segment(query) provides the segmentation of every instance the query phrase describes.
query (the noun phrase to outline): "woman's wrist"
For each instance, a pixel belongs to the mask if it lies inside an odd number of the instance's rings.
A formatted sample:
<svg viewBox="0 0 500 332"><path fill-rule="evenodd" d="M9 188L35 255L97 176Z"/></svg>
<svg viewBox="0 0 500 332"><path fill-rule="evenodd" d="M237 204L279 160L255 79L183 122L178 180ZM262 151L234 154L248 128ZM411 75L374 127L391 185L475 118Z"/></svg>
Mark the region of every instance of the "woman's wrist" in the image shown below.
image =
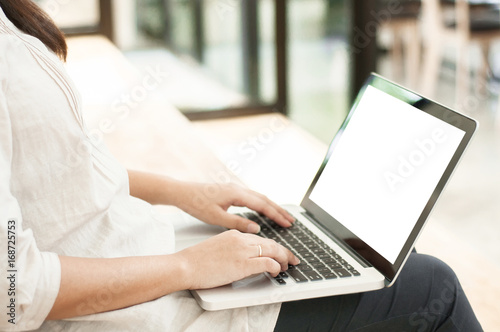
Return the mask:
<svg viewBox="0 0 500 332"><path fill-rule="evenodd" d="M155 193L156 202L152 204L170 205L175 206L184 211L189 211L195 196L198 194L196 190L197 183L187 182L165 177L160 177L157 183Z"/></svg>
<svg viewBox="0 0 500 332"><path fill-rule="evenodd" d="M158 204L180 206L185 195L185 183L162 175L129 170L128 172L129 178L130 195L146 201L154 205Z"/></svg>

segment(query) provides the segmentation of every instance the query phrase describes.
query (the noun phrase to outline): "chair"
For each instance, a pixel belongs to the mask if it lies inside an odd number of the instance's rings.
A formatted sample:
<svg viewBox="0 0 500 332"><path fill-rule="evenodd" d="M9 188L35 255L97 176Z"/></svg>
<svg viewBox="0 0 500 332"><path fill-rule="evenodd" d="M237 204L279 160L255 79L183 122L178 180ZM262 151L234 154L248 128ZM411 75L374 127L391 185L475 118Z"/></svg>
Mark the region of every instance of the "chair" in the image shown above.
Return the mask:
<svg viewBox="0 0 500 332"><path fill-rule="evenodd" d="M405 69L406 86L415 87L418 81L418 77L420 66L421 50L420 33L419 29L420 25L419 21L421 6L421 1L417 0L405 0L400 3L400 11L382 24L380 28L388 32L392 37L392 41L391 54L393 75L396 80L401 80L403 75L401 68ZM381 10L383 7L387 6L387 1L382 1L378 3Z"/></svg>
<svg viewBox="0 0 500 332"><path fill-rule="evenodd" d="M498 14L500 2L495 6L492 1L440 0L423 0L423 27L429 35L424 40L424 67L421 91L427 95L432 95L435 91L437 81L439 74L439 68L442 60L443 46L450 42L454 43L456 47L456 96L455 100L457 108L469 108L473 106L468 98L470 85L469 80L471 71L470 66L470 45L476 42L480 47L482 56L480 69L477 73L476 95L477 99L484 98L481 94L485 92L489 65L489 53L492 42L500 37L500 18Z"/></svg>

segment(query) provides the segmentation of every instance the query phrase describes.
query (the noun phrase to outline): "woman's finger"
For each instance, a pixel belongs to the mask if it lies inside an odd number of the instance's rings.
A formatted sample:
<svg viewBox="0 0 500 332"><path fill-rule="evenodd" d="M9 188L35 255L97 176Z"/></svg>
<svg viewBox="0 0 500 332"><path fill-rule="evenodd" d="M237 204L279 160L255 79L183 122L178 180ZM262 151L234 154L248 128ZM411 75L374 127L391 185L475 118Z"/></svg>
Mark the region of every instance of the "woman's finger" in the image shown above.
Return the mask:
<svg viewBox="0 0 500 332"><path fill-rule="evenodd" d="M267 257L257 257L257 258L250 260L248 264L249 271L251 271L250 275L260 273L267 272L275 278L281 271L281 265L275 260L271 258Z"/></svg>
<svg viewBox="0 0 500 332"><path fill-rule="evenodd" d="M283 227L290 227L295 220L287 211L266 197L266 196L250 191L245 195L241 199L234 202L234 205L239 206L245 206L255 211L264 215Z"/></svg>
<svg viewBox="0 0 500 332"><path fill-rule="evenodd" d="M231 214L224 211L221 217L222 221L220 222L221 226L226 227L232 229L236 229L242 232L256 234L260 232L260 226L256 223L240 216L235 214Z"/></svg>
<svg viewBox="0 0 500 332"><path fill-rule="evenodd" d="M281 267L281 271L285 271L288 267L289 264L295 265L299 263L299 260L287 249L273 240L267 239L260 239L259 243L253 246L252 250L257 254L252 257L257 258L267 257L276 261Z"/></svg>

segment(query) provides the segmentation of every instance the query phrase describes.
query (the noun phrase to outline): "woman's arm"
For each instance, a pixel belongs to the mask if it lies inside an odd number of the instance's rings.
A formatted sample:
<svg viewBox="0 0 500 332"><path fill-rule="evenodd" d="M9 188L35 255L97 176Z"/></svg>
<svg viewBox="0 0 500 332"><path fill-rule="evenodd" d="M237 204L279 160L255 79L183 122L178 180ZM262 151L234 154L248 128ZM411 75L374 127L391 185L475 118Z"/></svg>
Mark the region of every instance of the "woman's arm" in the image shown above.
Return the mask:
<svg viewBox="0 0 500 332"><path fill-rule="evenodd" d="M208 288L223 285L257 273L268 272L275 276L281 271L287 269L288 264L298 264L297 258L289 251L275 242L252 234L245 234L234 230L222 233L199 244L174 254L154 256L105 259L100 258L92 259L60 256L61 268L61 280L60 289L54 305L47 319L51 320L67 318L114 310L153 300L178 290Z"/></svg>
<svg viewBox="0 0 500 332"><path fill-rule="evenodd" d="M186 267L176 255L162 256L132 257L107 259L97 258L84 258L60 256L61 270L61 283L57 298L47 319L52 320L81 316L123 308L136 304L149 301L169 293L188 288L185 283Z"/></svg>
<svg viewBox="0 0 500 332"><path fill-rule="evenodd" d="M174 205L197 218L208 223L222 226L233 229L237 229L243 232L258 233L259 229L257 224L247 219L227 213L227 209L231 206L245 206L267 216L283 227L289 227L295 219L283 209L263 195L234 184L204 184L178 181L165 176L135 171L128 171L131 195L142 199L152 204Z"/></svg>
<svg viewBox="0 0 500 332"><path fill-rule="evenodd" d="M128 170L130 193L130 195L139 198L152 204L174 205L177 206L186 194L187 187L187 183L165 176L149 173L131 170Z"/></svg>
<svg viewBox="0 0 500 332"><path fill-rule="evenodd" d="M61 270L61 280L60 289L54 305L47 319L61 319L114 310L149 301L179 290L207 288L223 285L257 273L268 272L275 277L281 270L286 270L289 264L297 264L298 260L292 253L274 241L251 234L247 234L235 230L222 233L201 243L174 254L153 256L116 258L109 259L99 258L83 258L60 256ZM166 177L129 170L130 194L154 204L167 204L174 205L207 222L251 232L252 221L225 212L232 205L247 206L255 210L266 214L285 226L290 226L289 215L265 197L249 190L233 185L217 185L218 192L206 193L204 184L182 182Z"/></svg>

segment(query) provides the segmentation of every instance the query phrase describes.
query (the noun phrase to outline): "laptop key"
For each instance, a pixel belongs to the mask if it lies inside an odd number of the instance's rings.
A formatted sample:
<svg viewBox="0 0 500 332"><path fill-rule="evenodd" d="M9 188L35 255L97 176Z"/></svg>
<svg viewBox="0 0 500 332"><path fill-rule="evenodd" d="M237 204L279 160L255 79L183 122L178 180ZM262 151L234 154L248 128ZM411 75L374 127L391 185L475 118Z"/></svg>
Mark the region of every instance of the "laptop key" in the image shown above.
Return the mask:
<svg viewBox="0 0 500 332"><path fill-rule="evenodd" d="M301 242L308 246L313 245L314 243L314 241L310 238L309 238L300 239L303 241Z"/></svg>
<svg viewBox="0 0 500 332"><path fill-rule="evenodd" d="M313 264L313 265L321 261L317 258L313 256L311 257L304 258L306 259L306 260L309 264Z"/></svg>
<svg viewBox="0 0 500 332"><path fill-rule="evenodd" d="M340 278L349 277L352 275L346 270L342 268L339 269L335 269L334 271Z"/></svg>
<svg viewBox="0 0 500 332"><path fill-rule="evenodd" d="M329 268L334 269L340 269L344 267L338 263L326 263Z"/></svg>
<svg viewBox="0 0 500 332"><path fill-rule="evenodd" d="M315 254L317 255L326 254L325 250L320 247L316 244L315 245L311 247L311 251Z"/></svg>
<svg viewBox="0 0 500 332"><path fill-rule="evenodd" d="M326 262L327 261L332 262L336 262L336 260L332 257L331 256L331 255L327 253L322 253L324 254L318 254L317 256L322 260Z"/></svg>
<svg viewBox="0 0 500 332"><path fill-rule="evenodd" d="M331 257L325 257L327 258L322 258L324 262L329 264L332 263L337 263L337 260L335 258Z"/></svg>
<svg viewBox="0 0 500 332"><path fill-rule="evenodd" d="M275 281L277 281L279 285L286 285L286 281L283 279L279 277L275 277L275 279L274 277Z"/></svg>
<svg viewBox="0 0 500 332"><path fill-rule="evenodd" d="M304 273L308 279L312 281L316 281L323 280L322 276L319 275L319 274L314 271L306 271Z"/></svg>
<svg viewBox="0 0 500 332"><path fill-rule="evenodd" d="M262 224L262 221L259 216L251 212L246 212L248 213L245 213L241 216L243 217L253 221L259 224Z"/></svg>
<svg viewBox="0 0 500 332"><path fill-rule="evenodd" d="M307 250L307 251L302 252L301 255L302 257L306 258L310 257L314 257L314 256L311 252Z"/></svg>
<svg viewBox="0 0 500 332"><path fill-rule="evenodd" d="M315 269L319 272L317 273L319 273L324 276L324 275L332 273L332 271L326 267L320 267Z"/></svg>
<svg viewBox="0 0 500 332"><path fill-rule="evenodd" d="M315 269L319 271L324 269L329 270L327 266L322 262L320 261L316 261L318 262L315 262L311 264Z"/></svg>
<svg viewBox="0 0 500 332"><path fill-rule="evenodd" d="M309 281L308 280L308 279L303 273L296 269L290 269L286 271L294 281L298 283L305 282Z"/></svg>
<svg viewBox="0 0 500 332"><path fill-rule="evenodd" d="M334 252L336 251L330 248L325 248L325 249L329 254L334 255L338 253Z"/></svg>
<svg viewBox="0 0 500 332"><path fill-rule="evenodd" d="M257 222L261 225L261 230L260 235L272 239L290 249L302 261L298 266L289 265L289 269L285 272L281 272L275 279L280 284L286 284L285 278L290 277L299 283L301 282L316 281L326 279L334 279L338 277L342 278L360 274L339 255L332 249L327 246L313 233L304 226L298 222L289 228L284 228L274 223L267 218L259 215L244 214L246 217Z"/></svg>
<svg viewBox="0 0 500 332"><path fill-rule="evenodd" d="M261 232L265 234L267 234L272 233L272 231L269 227L265 226L261 226Z"/></svg>
<svg viewBox="0 0 500 332"><path fill-rule="evenodd" d="M331 272L323 274L323 276L326 280L333 279L337 278L337 275L335 273Z"/></svg>
<svg viewBox="0 0 500 332"><path fill-rule="evenodd" d="M298 251L296 252L303 253L309 253L309 250L305 247L300 247L296 249Z"/></svg>
<svg viewBox="0 0 500 332"><path fill-rule="evenodd" d="M300 263L300 264L296 266L296 270L297 269L303 272L308 271L314 270L313 269L310 265L302 263Z"/></svg>

